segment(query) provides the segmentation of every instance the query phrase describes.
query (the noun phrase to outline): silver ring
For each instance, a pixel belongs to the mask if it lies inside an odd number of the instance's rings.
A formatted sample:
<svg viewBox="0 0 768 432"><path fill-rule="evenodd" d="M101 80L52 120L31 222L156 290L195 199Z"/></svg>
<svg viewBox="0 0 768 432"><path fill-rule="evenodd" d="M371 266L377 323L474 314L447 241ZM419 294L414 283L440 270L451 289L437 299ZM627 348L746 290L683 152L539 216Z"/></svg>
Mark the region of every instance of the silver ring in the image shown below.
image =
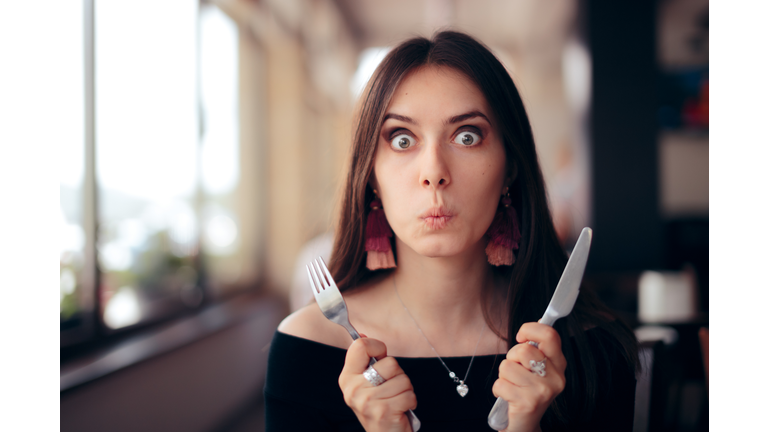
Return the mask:
<svg viewBox="0 0 768 432"><path fill-rule="evenodd" d="M363 375L366 379L368 381L374 386L378 386L385 382L385 379L370 365L363 373Z"/></svg>
<svg viewBox="0 0 768 432"><path fill-rule="evenodd" d="M537 348L538 348L539 345L538 342L532 341L528 341L528 344L533 346Z"/></svg>
<svg viewBox="0 0 768 432"><path fill-rule="evenodd" d="M546 358L540 361L530 360L529 363L532 372L536 372L539 376L544 377L546 376L546 363L545 365Z"/></svg>

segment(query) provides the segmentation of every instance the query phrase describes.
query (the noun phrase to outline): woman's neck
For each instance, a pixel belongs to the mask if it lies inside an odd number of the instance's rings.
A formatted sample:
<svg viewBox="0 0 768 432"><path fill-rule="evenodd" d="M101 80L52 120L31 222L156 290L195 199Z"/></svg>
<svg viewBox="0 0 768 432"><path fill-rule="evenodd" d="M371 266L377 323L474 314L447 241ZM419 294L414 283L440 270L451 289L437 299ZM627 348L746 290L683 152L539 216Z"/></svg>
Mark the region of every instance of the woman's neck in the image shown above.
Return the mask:
<svg viewBox="0 0 768 432"><path fill-rule="evenodd" d="M487 292L494 291L492 286L495 282L482 245L459 256L443 258L431 258L420 255L405 245L398 241L398 265L392 276L392 289L407 308L406 314L410 314L438 351L438 345L443 345L458 338L471 338L471 342L477 340L477 334L484 323L483 297ZM399 321L401 326L413 328L413 322L408 318Z"/></svg>

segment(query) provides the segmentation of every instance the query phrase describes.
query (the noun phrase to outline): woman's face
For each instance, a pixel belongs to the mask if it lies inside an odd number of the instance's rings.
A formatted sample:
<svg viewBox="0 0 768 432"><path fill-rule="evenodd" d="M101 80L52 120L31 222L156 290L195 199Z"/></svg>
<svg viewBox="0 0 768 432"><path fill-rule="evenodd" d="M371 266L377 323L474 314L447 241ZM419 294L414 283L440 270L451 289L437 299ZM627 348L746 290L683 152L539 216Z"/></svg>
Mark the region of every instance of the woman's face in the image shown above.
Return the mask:
<svg viewBox="0 0 768 432"><path fill-rule="evenodd" d="M427 66L410 73L397 87L385 116L378 142L371 185L378 190L388 222L399 240L419 254L430 257L447 257L484 247L483 236L492 222L504 188L509 181L504 147L491 111L483 94L473 82L452 69Z"/></svg>

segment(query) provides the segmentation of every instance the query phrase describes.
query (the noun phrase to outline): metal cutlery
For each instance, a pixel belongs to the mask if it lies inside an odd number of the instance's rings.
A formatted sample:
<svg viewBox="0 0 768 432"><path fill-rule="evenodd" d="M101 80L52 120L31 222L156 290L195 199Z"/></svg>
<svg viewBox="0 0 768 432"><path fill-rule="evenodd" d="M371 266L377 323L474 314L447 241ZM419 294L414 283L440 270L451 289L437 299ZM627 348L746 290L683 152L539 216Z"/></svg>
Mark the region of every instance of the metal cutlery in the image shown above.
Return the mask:
<svg viewBox="0 0 768 432"><path fill-rule="evenodd" d="M579 289L584 273L591 244L592 234L591 228L585 227L582 231L560 279L552 298L543 316L539 322L553 327L556 320L566 316L572 311L579 293ZM507 401L499 397L490 412L488 418L488 423L491 428L498 431L505 430L508 425L508 405ZM530 344L538 347L537 342L529 342Z"/></svg>
<svg viewBox="0 0 768 432"><path fill-rule="evenodd" d="M349 320L348 311L345 302L322 257L320 257L306 266L313 294L322 312L327 319L345 328L349 333L353 340L358 340L361 336L352 325ZM417 432L421 425L420 421L412 411L409 409L406 415L411 425L413 432ZM371 366L376 363L376 358L370 358L369 365Z"/></svg>

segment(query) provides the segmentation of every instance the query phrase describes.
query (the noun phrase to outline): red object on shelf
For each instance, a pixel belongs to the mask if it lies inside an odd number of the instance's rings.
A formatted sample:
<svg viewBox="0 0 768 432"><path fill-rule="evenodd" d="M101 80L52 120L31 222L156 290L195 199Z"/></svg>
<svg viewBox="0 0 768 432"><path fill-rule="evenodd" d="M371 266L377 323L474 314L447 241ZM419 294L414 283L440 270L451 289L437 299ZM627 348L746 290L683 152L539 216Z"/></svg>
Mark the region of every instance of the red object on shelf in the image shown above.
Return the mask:
<svg viewBox="0 0 768 432"><path fill-rule="evenodd" d="M698 98L690 98L685 101L682 110L682 116L685 126L696 128L708 128L709 124L709 96L708 79L706 79L701 82Z"/></svg>

